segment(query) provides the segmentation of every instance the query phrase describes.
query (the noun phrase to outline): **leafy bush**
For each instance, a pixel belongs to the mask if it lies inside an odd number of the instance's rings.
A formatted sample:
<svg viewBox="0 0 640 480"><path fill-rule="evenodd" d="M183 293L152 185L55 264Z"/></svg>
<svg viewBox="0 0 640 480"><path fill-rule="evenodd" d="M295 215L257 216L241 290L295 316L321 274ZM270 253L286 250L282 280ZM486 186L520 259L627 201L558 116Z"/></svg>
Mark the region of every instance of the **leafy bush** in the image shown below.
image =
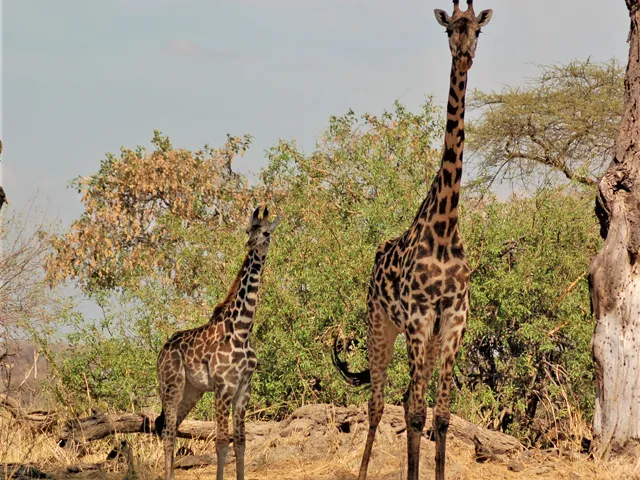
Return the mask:
<svg viewBox="0 0 640 480"><path fill-rule="evenodd" d="M492 426L508 428L514 432L531 429L534 439L545 427L544 416L566 408L565 395L570 395L572 403L588 413L592 410L594 396L589 342L594 326L589 307L589 295L586 274L590 258L597 251L600 241L592 207L592 193L551 189L539 191L533 198L513 198L506 202L493 201L476 210L467 210L463 216L463 234L467 243L472 270L471 299L472 307L470 324L458 366L460 391L456 407L477 419L490 417ZM543 422L534 425L536 417Z"/></svg>
<svg viewBox="0 0 640 480"><path fill-rule="evenodd" d="M253 339L260 365L254 380L251 409L276 418L307 402L364 402L369 393L348 389L331 364L330 353L334 336L341 334L361 339L349 359L355 369L366 366L365 297L376 246L383 240L400 234L409 226L438 166L442 123L430 100L414 115L397 102L393 111L359 118L352 112L331 119L328 128L310 155L297 150L295 142L282 141L267 152L269 164L253 187L230 170L231 158L241 151L226 146L204 158L201 154L173 150L168 139L156 133L156 152L123 150L122 158L109 157L97 175L78 182L88 211L55 245L57 253L48 259L51 280L75 279L104 307L104 317L92 322L77 316L66 319L73 333L66 337L72 348L59 367L67 400L82 405L100 402L119 408L134 408L155 403L155 359L161 345L174 330L202 324L230 284L242 260L247 213L257 202L268 202L283 219L269 252ZM543 419L548 409L539 407L542 400L558 406L566 394L574 406L589 408L593 398L588 340L592 330L586 282L581 276L599 242L588 193L576 190L546 189L532 198L488 199L464 198L461 211L462 228L473 273L471 321L457 368L454 409L479 421L500 420L492 426L536 437L534 419ZM181 175L171 176L170 189L145 184L144 188L163 198L141 196L136 188L120 188L151 180L136 177L157 159L168 173L176 163L198 158L206 170L225 160L227 174L217 177L214 190L192 188L206 181L197 168L180 169ZM403 336L397 340L395 359L390 368L389 402L399 403L409 380ZM121 222L125 207L142 218L151 210L154 219L132 233L129 222ZM197 416L212 417L211 396L198 406ZM224 206L224 216L219 208L209 208L210 202ZM107 209L122 211L121 215L107 214Z"/></svg>

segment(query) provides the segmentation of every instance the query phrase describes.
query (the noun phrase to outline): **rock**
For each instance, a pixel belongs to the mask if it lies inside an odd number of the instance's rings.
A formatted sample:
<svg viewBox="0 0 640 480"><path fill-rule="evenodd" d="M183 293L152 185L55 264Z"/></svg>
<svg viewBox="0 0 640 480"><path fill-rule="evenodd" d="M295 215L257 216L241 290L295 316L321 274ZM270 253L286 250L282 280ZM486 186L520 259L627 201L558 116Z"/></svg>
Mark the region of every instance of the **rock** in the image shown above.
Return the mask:
<svg viewBox="0 0 640 480"><path fill-rule="evenodd" d="M487 461L494 460L495 456L491 449L484 445L480 443L478 439L474 439L476 461L479 463L483 463Z"/></svg>
<svg viewBox="0 0 640 480"><path fill-rule="evenodd" d="M285 438L290 436L294 433L300 432L305 436L309 435L312 429L318 429L318 423L315 419L303 418L296 418L291 421L288 426L281 431L280 436Z"/></svg>
<svg viewBox="0 0 640 480"><path fill-rule="evenodd" d="M507 469L514 472L520 472L524 470L525 466L523 462L516 458L514 458L509 461L507 465Z"/></svg>

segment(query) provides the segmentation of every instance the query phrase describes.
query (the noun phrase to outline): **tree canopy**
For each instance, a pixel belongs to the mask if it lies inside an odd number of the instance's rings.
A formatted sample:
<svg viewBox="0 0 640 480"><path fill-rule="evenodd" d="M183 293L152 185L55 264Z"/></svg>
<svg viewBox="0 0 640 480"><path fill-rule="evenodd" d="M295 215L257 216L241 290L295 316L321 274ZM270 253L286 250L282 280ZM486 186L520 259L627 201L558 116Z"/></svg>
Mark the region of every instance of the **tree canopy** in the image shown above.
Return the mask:
<svg viewBox="0 0 640 480"><path fill-rule="evenodd" d="M215 149L207 146L195 152L173 148L168 138L156 131L152 140L155 150L149 153L142 146L132 150L123 148L119 158L109 153L96 174L75 179L71 184L81 195L85 210L81 217L73 223L68 232L54 239L52 243L54 251L47 261L48 280L53 284L69 279L76 280L88 293L97 289L131 288L144 282L157 281L172 285L181 294L200 295L198 280L200 268L206 268L208 251L198 248L197 236L205 236L218 229L219 234L234 228L250 207L253 195L245 180L231 170L231 161L249 147L250 137L229 137L221 148ZM191 233L190 241L184 241L185 231Z"/></svg>
<svg viewBox="0 0 640 480"><path fill-rule="evenodd" d="M577 60L565 65L542 66L541 75L531 80L528 85L515 87L506 86L503 91L486 93L476 90L470 96L469 108L482 116L469 124L469 149L479 157L481 183L492 182L496 179L517 180L529 184L542 176L554 176L592 187L613 157L614 140L621 120L624 70L615 59L605 63Z"/></svg>

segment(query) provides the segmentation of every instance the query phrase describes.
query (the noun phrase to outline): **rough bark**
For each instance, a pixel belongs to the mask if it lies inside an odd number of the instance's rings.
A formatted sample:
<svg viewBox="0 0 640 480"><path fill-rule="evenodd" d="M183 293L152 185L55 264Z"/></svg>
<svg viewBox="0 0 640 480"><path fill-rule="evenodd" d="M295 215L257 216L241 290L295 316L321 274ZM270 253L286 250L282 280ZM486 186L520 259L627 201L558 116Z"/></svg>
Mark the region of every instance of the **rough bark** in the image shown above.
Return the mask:
<svg viewBox="0 0 640 480"><path fill-rule="evenodd" d="M116 433L155 433L154 418L141 414L105 414L101 413L92 416L67 422L64 431L59 440L60 445L64 446L70 443L83 443L103 438ZM207 439L215 436L215 422L207 422L191 420L185 420L180 426L177 436L182 438ZM247 432L251 432L252 426L247 424Z"/></svg>
<svg viewBox="0 0 640 480"><path fill-rule="evenodd" d="M82 463L71 465L66 468L66 473L71 474L79 474L96 471L103 472L114 472L124 469L122 463L115 460L108 460L104 462L92 463ZM215 453L208 455L195 455L179 456L175 458L174 468L179 469L188 469L216 465L217 462ZM226 464L232 463L235 459L234 453L231 449ZM130 464L127 468L128 472L132 471ZM35 478L53 478L50 476L45 477L32 477ZM24 480L24 476L16 478Z"/></svg>
<svg viewBox="0 0 640 480"><path fill-rule="evenodd" d="M363 409L354 406L346 407L336 407L325 404L314 404L301 407L283 422L247 422L246 427L247 441L276 432L279 436L286 437L299 430L320 430L330 428L336 428L345 433L354 430L356 424L361 424L360 429L367 425L367 416ZM154 433L154 419L140 414L128 414L114 415L101 414L68 422L64 432L60 439L60 444L64 446L70 442L82 443L103 438L116 432L123 433ZM478 444L495 454L513 453L523 449L522 444L514 437L500 432L484 429L452 414L449 433L471 445ZM187 420L181 424L177 435L184 438L205 439L215 439L216 426L215 422ZM402 407L387 405L382 422L391 425L397 435L405 430L404 412ZM426 424L431 425L431 411Z"/></svg>
<svg viewBox="0 0 640 480"><path fill-rule="evenodd" d="M344 407L336 407L326 404L313 404L301 407L280 425L280 435L285 436L298 425L313 422L312 428L317 428L326 425L333 425L341 431L353 431L356 424L362 424L359 428L366 430L368 424L365 410L354 406ZM458 416L452 414L449 427L448 434L461 440L470 445L478 445L496 455L519 452L525 448L514 436L480 427ZM392 427L396 434L401 434L406 428L404 410L401 406L386 405L381 423L387 423ZM431 436L430 426L433 424L432 409L428 409L424 435Z"/></svg>
<svg viewBox="0 0 640 480"><path fill-rule="evenodd" d="M596 398L593 427L595 450L602 456L621 452L636 444L640 438L640 267L637 259L640 246L640 31L640 0L625 0L630 11L629 58L625 79L624 112L615 148L615 157L600 181L595 210L601 225L601 234L605 240L601 250L592 261L589 273L592 307L597 321L592 343L596 375Z"/></svg>

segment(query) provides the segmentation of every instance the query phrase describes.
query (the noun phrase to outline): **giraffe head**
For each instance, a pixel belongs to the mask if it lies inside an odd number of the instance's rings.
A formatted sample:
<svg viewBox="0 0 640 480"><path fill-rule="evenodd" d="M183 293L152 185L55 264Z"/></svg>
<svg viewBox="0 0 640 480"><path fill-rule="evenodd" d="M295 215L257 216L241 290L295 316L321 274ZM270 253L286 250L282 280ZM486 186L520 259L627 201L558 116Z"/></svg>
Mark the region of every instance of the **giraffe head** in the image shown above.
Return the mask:
<svg viewBox="0 0 640 480"><path fill-rule="evenodd" d="M462 11L459 6L459 0L453 0L454 8L451 17L444 10L436 9L434 11L438 23L445 27L449 38L449 44L452 56L458 67L461 71L466 72L472 65L477 43L478 36L481 32L481 28L489 23L492 15L492 10L485 10L476 16L473 7L473 0L467 0L468 8L466 11Z"/></svg>
<svg viewBox="0 0 640 480"><path fill-rule="evenodd" d="M247 242L246 247L249 250L255 249L266 252L270 242L272 234L280 222L280 218L276 217L274 221L270 222L268 218L269 213L267 208L265 207L261 218L260 215L260 207L257 207L250 218L249 225L246 231L249 237Z"/></svg>

